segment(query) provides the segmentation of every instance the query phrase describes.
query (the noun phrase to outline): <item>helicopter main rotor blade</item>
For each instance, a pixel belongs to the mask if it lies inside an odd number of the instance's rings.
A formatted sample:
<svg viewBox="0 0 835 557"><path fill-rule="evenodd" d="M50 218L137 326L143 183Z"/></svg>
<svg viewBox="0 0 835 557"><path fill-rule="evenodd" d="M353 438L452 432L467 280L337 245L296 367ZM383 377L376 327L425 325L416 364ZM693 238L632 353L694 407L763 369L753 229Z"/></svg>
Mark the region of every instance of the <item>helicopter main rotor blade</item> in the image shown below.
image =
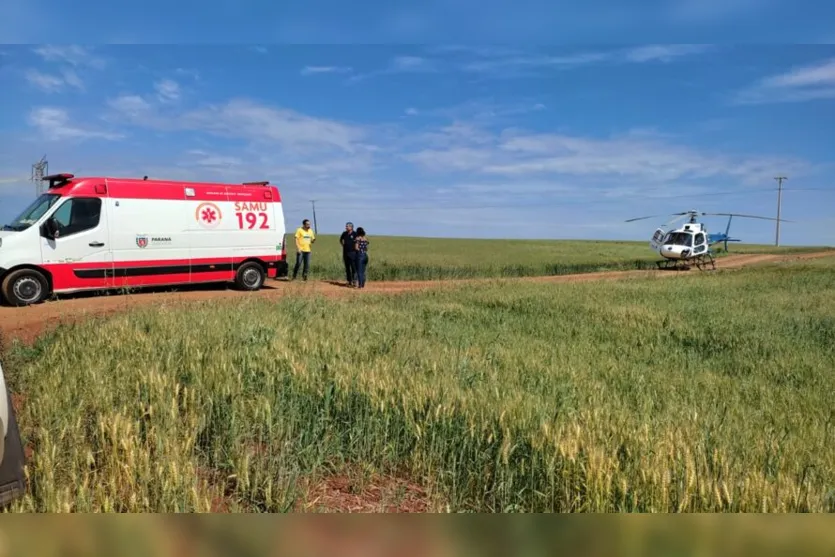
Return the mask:
<svg viewBox="0 0 835 557"><path fill-rule="evenodd" d="M686 218L692 214L691 212L688 212L684 213L677 213L678 216L666 222L661 226L663 227L668 227L681 220L685 218Z"/></svg>
<svg viewBox="0 0 835 557"><path fill-rule="evenodd" d="M687 215L691 213L687 212L681 212L679 213L674 213L659 215L653 215L640 217L629 219L623 222L631 222L653 218L660 218L665 216L674 215Z"/></svg>
<svg viewBox="0 0 835 557"><path fill-rule="evenodd" d="M664 215L653 215L649 216L640 217L629 219L623 222L631 222L648 219L653 218L659 218L662 216L666 216Z"/></svg>
<svg viewBox="0 0 835 557"><path fill-rule="evenodd" d="M704 215L725 216L733 216L746 218L750 218L775 221L779 220L781 222L793 222L784 219L780 219L769 217L742 214L730 213L703 213Z"/></svg>

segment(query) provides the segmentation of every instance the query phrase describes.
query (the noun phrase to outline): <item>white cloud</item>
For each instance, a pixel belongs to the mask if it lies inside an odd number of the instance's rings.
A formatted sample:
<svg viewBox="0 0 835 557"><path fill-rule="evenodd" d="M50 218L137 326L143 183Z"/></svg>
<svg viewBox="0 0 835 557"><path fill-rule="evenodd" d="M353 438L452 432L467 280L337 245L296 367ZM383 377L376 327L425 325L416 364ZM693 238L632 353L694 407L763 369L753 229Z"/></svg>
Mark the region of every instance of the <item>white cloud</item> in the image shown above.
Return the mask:
<svg viewBox="0 0 835 557"><path fill-rule="evenodd" d="M183 68L177 68L174 72L178 75L189 77L195 80L199 80L200 76L199 72L195 69Z"/></svg>
<svg viewBox="0 0 835 557"><path fill-rule="evenodd" d="M433 172L465 172L482 176L513 177L521 179L586 179L621 181L623 186L654 183L667 183L673 185L683 180L703 180L721 177L745 184L766 184L776 172L788 172L797 175L809 170L808 164L793 159L729 154L697 150L672 143L652 134L638 133L606 138L590 138L546 133L538 134L514 129L491 134L483 129L480 133L465 133L447 128L435 137L426 136L430 145L404 154L404 158Z"/></svg>
<svg viewBox="0 0 835 557"><path fill-rule="evenodd" d="M535 76L548 71L569 70L599 64L609 64L669 62L675 59L702 53L710 49L709 45L674 44L670 45L646 45L622 49L598 50L589 50L556 54L545 52L541 49L515 49L500 47L432 46L425 49L429 57L409 55L395 56L384 68L352 76L348 82L357 82L374 76L407 73L425 73L461 71L491 78L511 78Z"/></svg>
<svg viewBox="0 0 835 557"><path fill-rule="evenodd" d="M152 116L152 105L138 95L124 95L108 101L109 106L116 111L134 121L139 121ZM153 122L145 120L149 125Z"/></svg>
<svg viewBox="0 0 835 557"><path fill-rule="evenodd" d="M51 107L41 107L31 110L28 119L29 123L41 133L45 139L50 141L96 139L114 140L122 138L121 134L114 133L92 129L71 124L68 113L63 109Z"/></svg>
<svg viewBox="0 0 835 557"><path fill-rule="evenodd" d="M84 47L76 45L43 45L34 49L34 52L40 56L46 61L67 63L73 66L88 66L99 69L104 68L105 62L103 59L92 54L90 50Z"/></svg>
<svg viewBox="0 0 835 557"><path fill-rule="evenodd" d="M684 56L702 53L709 49L710 45L686 44L676 44L672 45L648 45L627 50L625 56L628 61L639 63L656 61L668 62L676 58Z"/></svg>
<svg viewBox="0 0 835 557"><path fill-rule="evenodd" d="M550 69L568 69L605 61L611 59L611 54L600 52L583 52L574 54L557 56L545 55L520 55L508 57L502 56L462 63L461 69L467 72L492 75L496 77L515 77L525 75L535 70Z"/></svg>
<svg viewBox="0 0 835 557"><path fill-rule="evenodd" d="M189 150L187 159L179 164L180 166L190 168L198 167L217 174L234 174L240 172L245 165L245 161L241 157L235 156L210 153L200 150Z"/></svg>
<svg viewBox="0 0 835 557"><path fill-rule="evenodd" d="M7 188L13 192L20 189L21 185L26 183L30 178L26 176L21 175L16 177L0 177L0 192L5 188Z"/></svg>
<svg viewBox="0 0 835 557"><path fill-rule="evenodd" d="M397 56L392 61L392 68L401 71L409 71L422 70L427 68L431 65L425 58L414 56Z"/></svg>
<svg viewBox="0 0 835 557"><path fill-rule="evenodd" d="M65 82L69 85L78 89L84 90L84 86L82 81L76 72L70 69L62 71L62 74Z"/></svg>
<svg viewBox="0 0 835 557"><path fill-rule="evenodd" d="M406 114L410 116L418 115L458 122L466 120L474 123L478 122L495 124L501 120L510 120L511 118L532 112L542 111L547 109L546 105L533 99L511 103L498 103L489 99L475 99L454 105L419 109L415 107L411 107L406 110Z"/></svg>
<svg viewBox="0 0 835 557"><path fill-rule="evenodd" d="M818 86L822 85L829 86L835 85L835 58L819 63L802 67L783 74L767 78L763 80L762 85L766 87L795 87Z"/></svg>
<svg viewBox="0 0 835 557"><path fill-rule="evenodd" d="M60 77L40 72L39 71L30 69L26 72L25 77L29 83L47 92L53 92L61 90L64 85L64 80Z"/></svg>
<svg viewBox="0 0 835 557"><path fill-rule="evenodd" d="M787 102L796 102L821 99L835 98L835 57L812 64L794 68L787 72L762 79L750 87L741 91L736 95L735 100L738 104L757 104Z"/></svg>
<svg viewBox="0 0 835 557"><path fill-rule="evenodd" d="M308 75L332 73L349 73L352 71L352 67L342 66L307 66L302 69L300 73L303 75Z"/></svg>
<svg viewBox="0 0 835 557"><path fill-rule="evenodd" d="M68 69L62 71L60 75L48 74L32 69L26 71L25 77L29 83L46 92L57 92L61 91L67 86L73 87L80 90L84 89L83 83L75 71Z"/></svg>
<svg viewBox="0 0 835 557"><path fill-rule="evenodd" d="M404 224L399 219L409 211L390 211L385 207L479 207L472 215L475 220L489 213L489 206L507 218L553 205L565 218L590 203L615 212L650 199L691 198L703 201L717 191L769 191L775 172L798 177L817 168L801 160L696 148L679 143L680 139L642 128L610 137L588 137L555 133L541 133L505 126L499 115L543 108L532 102L507 105L474 102L446 113L436 112L440 122L422 116L409 124L359 125L310 115L245 99L235 99L219 104L185 108L161 102L154 96L125 95L111 100L110 122L152 130L190 132L191 149L160 165L144 165L132 174L239 181L267 179L280 184L288 204L288 218L295 219L308 198L322 199L322 210L338 215L349 209L367 222ZM38 114L39 128L58 129L58 137L88 137L99 132L70 123L65 111Z"/></svg>
<svg viewBox="0 0 835 557"><path fill-rule="evenodd" d="M163 102L172 102L178 100L180 97L180 87L177 82L169 79L164 79L154 84L154 87L157 92L158 98Z"/></svg>
<svg viewBox="0 0 835 557"><path fill-rule="evenodd" d="M456 49L449 52L464 54L465 60L456 60L456 66L466 72L501 78L510 78L536 75L544 71L566 70L606 63L610 64L668 62L674 59L706 52L711 48L707 45L685 45L646 45L617 50L592 50L561 54L548 54L537 52L502 49Z"/></svg>
<svg viewBox="0 0 835 557"><path fill-rule="evenodd" d="M280 143L287 149L332 148L351 153L357 149L363 134L362 129L330 120L307 116L288 109L268 107L246 99L236 99L223 104L205 107L184 113L177 124L186 128L207 131L235 137L242 137L255 142L264 141Z"/></svg>
<svg viewBox="0 0 835 557"><path fill-rule="evenodd" d="M347 82L354 83L372 77L380 75L389 75L409 73L433 73L439 71L439 67L435 61L423 57L408 55L394 56L389 62L387 66L381 69L372 71L366 73L353 75Z"/></svg>
<svg viewBox="0 0 835 557"><path fill-rule="evenodd" d="M106 117L111 123L123 125L127 123L150 129L192 131L242 140L251 145L257 145L261 151L269 151L276 155L300 157L303 162L309 156L337 158L348 156L355 158L358 166L366 163L368 154L376 148L364 142L365 130L361 127L323 118L309 116L284 108L267 106L247 99L234 99L221 104L202 106L185 110L178 110L164 103L136 95L124 95L110 100L108 104L112 112Z"/></svg>

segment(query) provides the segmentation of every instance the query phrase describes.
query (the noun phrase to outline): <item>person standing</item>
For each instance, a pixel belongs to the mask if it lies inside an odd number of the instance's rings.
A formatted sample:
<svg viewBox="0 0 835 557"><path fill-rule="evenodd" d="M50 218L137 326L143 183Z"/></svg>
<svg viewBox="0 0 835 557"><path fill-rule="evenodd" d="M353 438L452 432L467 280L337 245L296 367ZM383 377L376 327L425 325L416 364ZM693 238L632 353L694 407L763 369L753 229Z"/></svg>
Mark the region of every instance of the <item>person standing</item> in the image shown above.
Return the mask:
<svg viewBox="0 0 835 557"><path fill-rule="evenodd" d="M308 219L304 219L302 223L302 227L298 228L295 233L295 240L297 252L296 255L296 260L292 276L292 280L296 279L300 267L303 261L303 266L302 277L305 282L308 278L311 250L311 246L316 240L314 232L310 227L310 223Z"/></svg>
<svg viewBox="0 0 835 557"><path fill-rule="evenodd" d="M367 253L368 249L369 241L363 228L358 226L356 233L355 245L356 255L356 261L358 288L362 289L365 287L366 277L366 270L369 258Z"/></svg>
<svg viewBox="0 0 835 557"><path fill-rule="evenodd" d="M340 242L343 248L343 259L346 275L347 286L351 287L356 286L356 268L357 264L356 257L355 241L357 235L353 228L353 224L348 222L340 238Z"/></svg>

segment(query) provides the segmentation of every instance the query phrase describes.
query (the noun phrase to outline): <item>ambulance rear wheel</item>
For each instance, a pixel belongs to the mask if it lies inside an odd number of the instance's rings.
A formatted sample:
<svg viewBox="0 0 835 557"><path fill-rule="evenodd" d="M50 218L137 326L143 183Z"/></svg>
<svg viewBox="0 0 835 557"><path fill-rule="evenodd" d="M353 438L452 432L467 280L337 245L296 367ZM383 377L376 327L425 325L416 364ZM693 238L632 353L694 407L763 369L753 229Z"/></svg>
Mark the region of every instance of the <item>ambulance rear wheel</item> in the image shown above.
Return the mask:
<svg viewBox="0 0 835 557"><path fill-rule="evenodd" d="M255 262L247 262L240 267L237 272L235 281L238 288L248 291L255 291L260 289L264 284L266 277L266 273L263 266Z"/></svg>
<svg viewBox="0 0 835 557"><path fill-rule="evenodd" d="M20 307L35 304L41 301L47 296L49 287L47 279L41 272L31 269L21 269L12 272L7 275L0 286L3 297L9 305Z"/></svg>

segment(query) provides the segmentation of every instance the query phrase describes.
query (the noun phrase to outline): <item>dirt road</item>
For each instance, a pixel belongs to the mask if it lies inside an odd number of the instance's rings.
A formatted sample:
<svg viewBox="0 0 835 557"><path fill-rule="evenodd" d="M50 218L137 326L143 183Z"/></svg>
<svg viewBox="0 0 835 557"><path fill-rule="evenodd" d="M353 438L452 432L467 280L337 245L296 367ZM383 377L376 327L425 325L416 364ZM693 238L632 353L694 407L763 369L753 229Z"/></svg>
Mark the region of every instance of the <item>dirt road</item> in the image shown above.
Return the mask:
<svg viewBox="0 0 835 557"><path fill-rule="evenodd" d="M364 292L348 289L338 284L325 281L295 282L269 281L267 287L256 293L245 293L216 286L184 289L175 292L167 291L148 291L132 294L107 294L72 296L24 308L0 307L0 347L5 346L15 338L25 342L32 342L37 336L61 322L65 323L96 316L105 315L141 306L158 305L173 305L210 299L232 299L250 296L278 297L288 295L322 295L330 297L355 296L370 293L394 294L421 290L429 288L454 288L462 285L488 282L496 279L472 279L449 281L413 281L369 283ZM682 273L667 271L642 271L638 270L589 273L570 275L508 279L513 281L554 283L614 280L642 276L676 276ZM717 269L735 269L759 264L829 257L835 257L835 250L804 254L778 255L765 254L743 255L730 255L717 260Z"/></svg>

